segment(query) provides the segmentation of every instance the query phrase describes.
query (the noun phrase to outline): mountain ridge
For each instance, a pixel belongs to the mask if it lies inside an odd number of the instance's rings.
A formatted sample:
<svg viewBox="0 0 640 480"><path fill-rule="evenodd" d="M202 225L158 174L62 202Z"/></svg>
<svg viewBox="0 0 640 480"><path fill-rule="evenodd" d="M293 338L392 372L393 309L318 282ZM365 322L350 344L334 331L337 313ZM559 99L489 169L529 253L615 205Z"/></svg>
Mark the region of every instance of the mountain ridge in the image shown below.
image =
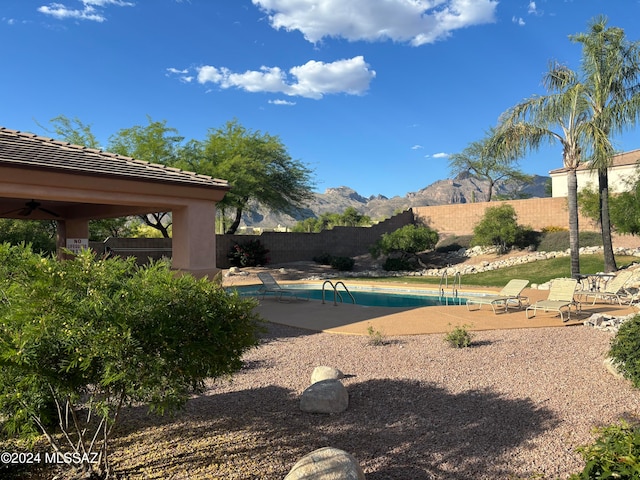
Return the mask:
<svg viewBox="0 0 640 480"><path fill-rule="evenodd" d="M273 212L261 206L252 205L242 216L241 227L271 229L291 227L299 221L327 213L342 213L347 208L351 207L375 220L391 217L395 212L405 210L411 207L466 203L485 201L489 185L488 181L479 179L469 174L461 174L454 178L439 180L416 192L409 192L404 196L396 196L389 198L381 194L364 197L348 186L330 187L322 193L316 193L307 206L290 215ZM497 196L513 198L546 197L547 184L550 177L533 175L530 182L496 182L493 195L494 200Z"/></svg>

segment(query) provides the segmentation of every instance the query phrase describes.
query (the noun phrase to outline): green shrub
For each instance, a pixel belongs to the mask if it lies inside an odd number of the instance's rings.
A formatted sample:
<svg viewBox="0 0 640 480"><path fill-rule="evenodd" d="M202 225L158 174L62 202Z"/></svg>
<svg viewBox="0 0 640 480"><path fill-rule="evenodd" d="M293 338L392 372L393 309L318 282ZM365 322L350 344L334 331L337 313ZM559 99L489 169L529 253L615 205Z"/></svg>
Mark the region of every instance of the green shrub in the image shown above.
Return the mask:
<svg viewBox="0 0 640 480"><path fill-rule="evenodd" d="M609 355L613 360L625 377L629 379L636 388L640 388L640 315L636 315L622 324L612 340L610 348Z"/></svg>
<svg viewBox="0 0 640 480"><path fill-rule="evenodd" d="M572 475L569 480L596 480L610 478L632 480L640 478L640 426L631 426L624 421L619 424L596 429L597 436L595 443L578 449L587 464L581 473Z"/></svg>
<svg viewBox="0 0 640 480"><path fill-rule="evenodd" d="M470 325L463 325L461 326L457 326L450 332L445 335L444 339L451 347L458 348L465 348L471 346L473 336L467 329L471 327Z"/></svg>
<svg viewBox="0 0 640 480"><path fill-rule="evenodd" d="M374 329L373 326L369 325L367 331L369 339L368 344L374 346L379 346L386 345L387 341L385 336L383 332Z"/></svg>
<svg viewBox="0 0 640 480"><path fill-rule="evenodd" d="M564 251L570 248L569 239L569 232L560 230L558 231L553 231L543 232L539 243L537 247L539 251L549 252L560 251ZM598 246L602 246L602 238L600 232L593 232L585 231L579 233L579 247Z"/></svg>
<svg viewBox="0 0 640 480"><path fill-rule="evenodd" d="M336 257L332 257L330 264L332 268L336 269L340 271L352 271L356 261L352 258L343 256L338 256Z"/></svg>
<svg viewBox="0 0 640 480"><path fill-rule="evenodd" d="M568 227L554 226L547 226L542 228L541 233L546 234L546 233L559 232L563 232L568 231Z"/></svg>
<svg viewBox="0 0 640 480"><path fill-rule="evenodd" d="M385 271L409 271L415 269L415 264L406 259L400 258L394 258L388 257L383 264L382 267Z"/></svg>
<svg viewBox="0 0 640 480"><path fill-rule="evenodd" d="M0 243L7 242L14 245L26 243L30 244L35 251L46 253L51 253L56 251L56 226L55 221L41 220L28 220L0 219Z"/></svg>
<svg viewBox="0 0 640 480"><path fill-rule="evenodd" d="M435 249L438 252L442 253L446 253L463 249L468 249L471 245L472 235L460 236L455 236L455 235L446 238L439 242Z"/></svg>
<svg viewBox="0 0 640 480"><path fill-rule="evenodd" d="M332 262L333 257L331 254L327 253L323 253L321 254L313 257L312 260L316 263L322 265L331 265L331 260Z"/></svg>
<svg viewBox="0 0 640 480"><path fill-rule="evenodd" d="M234 243L228 255L228 258L232 266L241 267L247 267L262 266L268 264L269 260L268 256L269 250L264 247L258 239L253 239L243 244Z"/></svg>
<svg viewBox="0 0 640 480"><path fill-rule="evenodd" d="M324 265L330 265L331 267L340 271L352 271L355 264L355 259L350 257L342 256L334 256L327 253L323 253L323 254L313 257L313 261L319 264Z"/></svg>
<svg viewBox="0 0 640 480"><path fill-rule="evenodd" d="M122 407L134 403L146 404L152 412L163 413L181 408L192 394L204 391L204 379L225 377L242 368L242 353L258 344L259 319L254 312L255 301L230 294L206 278L199 280L190 275L176 275L165 261L138 268L133 259L99 259L86 250L72 260L63 261L35 254L29 247L14 247L2 243L0 250L0 417L4 419L3 429L11 436L27 438L46 432L53 449L74 454L99 453L100 463L82 462L85 473L103 474L107 469L110 435ZM55 422L64 435L54 435L49 426Z"/></svg>
<svg viewBox="0 0 640 480"><path fill-rule="evenodd" d="M500 206L486 208L483 218L475 225L472 243L473 245L488 246L496 246L501 253L507 251L509 247L517 245L518 241L523 239L524 235L524 229L517 224L517 216L514 208L508 204L504 204Z"/></svg>
<svg viewBox="0 0 640 480"><path fill-rule="evenodd" d="M418 253L434 248L438 241L439 237L437 232L425 226L409 225L404 226L390 233L385 233L381 237L375 244L370 247L370 252L373 258L377 258L381 255L387 255L391 259L399 259L398 265L410 265L410 268L400 268L404 270L414 269L418 263ZM397 268L390 268L382 267L388 270L397 270ZM391 263L385 262L389 266L393 265L393 260Z"/></svg>

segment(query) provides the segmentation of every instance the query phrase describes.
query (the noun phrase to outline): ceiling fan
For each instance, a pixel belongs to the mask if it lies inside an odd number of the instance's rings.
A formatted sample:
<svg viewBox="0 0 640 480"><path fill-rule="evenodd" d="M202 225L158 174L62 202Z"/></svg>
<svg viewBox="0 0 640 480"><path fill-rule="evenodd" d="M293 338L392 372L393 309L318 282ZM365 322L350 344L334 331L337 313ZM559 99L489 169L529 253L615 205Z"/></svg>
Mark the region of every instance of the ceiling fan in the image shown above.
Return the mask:
<svg viewBox="0 0 640 480"><path fill-rule="evenodd" d="M34 200L26 202L24 207L10 211L0 214L2 216L16 213L21 216L27 217L31 215L33 212L38 210L43 212L54 217L59 217L61 216L57 213L41 206L41 203Z"/></svg>

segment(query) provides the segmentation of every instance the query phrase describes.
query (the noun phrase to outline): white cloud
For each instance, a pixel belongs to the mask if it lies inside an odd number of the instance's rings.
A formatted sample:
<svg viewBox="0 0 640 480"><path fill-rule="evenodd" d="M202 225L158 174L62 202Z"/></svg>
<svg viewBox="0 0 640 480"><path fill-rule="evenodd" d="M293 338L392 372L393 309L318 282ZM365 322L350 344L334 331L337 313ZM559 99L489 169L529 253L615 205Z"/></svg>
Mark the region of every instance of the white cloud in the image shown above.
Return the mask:
<svg viewBox="0 0 640 480"><path fill-rule="evenodd" d="M412 150L417 150L425 148L421 145L417 144L411 147Z"/></svg>
<svg viewBox="0 0 640 480"><path fill-rule="evenodd" d="M177 69L172 67L168 67L170 68L167 68L167 71L172 74L188 74L190 70L186 69Z"/></svg>
<svg viewBox="0 0 640 480"><path fill-rule="evenodd" d="M296 105L296 102L289 101L283 100L270 100L267 102L271 104L278 105L292 106Z"/></svg>
<svg viewBox="0 0 640 480"><path fill-rule="evenodd" d="M134 6L134 3L122 0L79 0L83 8L73 8L60 3L52 3L46 6L37 7L37 11L44 14L49 15L61 20L69 19L90 20L88 21L104 22L106 19L102 11L105 8L111 6Z"/></svg>
<svg viewBox="0 0 640 480"><path fill-rule="evenodd" d="M538 14L538 13L535 1L530 1L528 5L528 13L531 14Z"/></svg>
<svg viewBox="0 0 640 480"><path fill-rule="evenodd" d="M436 153L430 156L433 158L439 159L442 158L448 158L449 156L449 154L448 153L440 152L441 153Z"/></svg>
<svg viewBox="0 0 640 480"><path fill-rule="evenodd" d="M525 24L525 22L523 18L521 17L514 17L516 16L512 17L512 22L517 24L520 26L524 26Z"/></svg>
<svg viewBox="0 0 640 480"><path fill-rule="evenodd" d="M327 37L341 37L353 41L363 40L374 41L390 39L399 42L409 42L415 46L431 43L450 36L452 31L470 26L494 22L498 0L300 0L252 0L253 3L269 15L269 20L273 28L300 31L309 42L316 43Z"/></svg>
<svg viewBox="0 0 640 480"><path fill-rule="evenodd" d="M303 65L292 67L288 73L277 67L269 67L263 66L258 70L235 73L224 67L218 67L207 65L196 68L198 84L214 83L224 89L229 88L237 88L250 92L259 92L280 93L290 96L296 96L315 99L319 99L328 94L346 93L352 95L363 95L368 89L370 83L377 73L371 69L362 56L358 56L353 58L340 60L330 63L310 61Z"/></svg>

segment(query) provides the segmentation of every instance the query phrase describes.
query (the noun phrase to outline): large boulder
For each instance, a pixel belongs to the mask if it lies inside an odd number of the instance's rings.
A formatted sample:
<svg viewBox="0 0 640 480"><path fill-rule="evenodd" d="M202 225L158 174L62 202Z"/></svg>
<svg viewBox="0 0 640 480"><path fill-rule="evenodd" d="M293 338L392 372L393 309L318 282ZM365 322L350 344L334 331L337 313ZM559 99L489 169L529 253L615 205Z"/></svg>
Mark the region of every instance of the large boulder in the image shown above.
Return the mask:
<svg viewBox="0 0 640 480"><path fill-rule="evenodd" d="M348 406L349 400L348 392L340 380L333 379L319 381L309 386L302 394L300 400L300 410L312 413L340 413L346 410Z"/></svg>
<svg viewBox="0 0 640 480"><path fill-rule="evenodd" d="M342 450L331 447L324 447L309 453L297 462L286 476L284 480L365 480L364 474L360 466L354 457L350 454Z"/></svg>
<svg viewBox="0 0 640 480"><path fill-rule="evenodd" d="M341 379L345 376L340 370L334 367L324 366L317 366L313 371L311 377L311 385L319 381L331 379Z"/></svg>

